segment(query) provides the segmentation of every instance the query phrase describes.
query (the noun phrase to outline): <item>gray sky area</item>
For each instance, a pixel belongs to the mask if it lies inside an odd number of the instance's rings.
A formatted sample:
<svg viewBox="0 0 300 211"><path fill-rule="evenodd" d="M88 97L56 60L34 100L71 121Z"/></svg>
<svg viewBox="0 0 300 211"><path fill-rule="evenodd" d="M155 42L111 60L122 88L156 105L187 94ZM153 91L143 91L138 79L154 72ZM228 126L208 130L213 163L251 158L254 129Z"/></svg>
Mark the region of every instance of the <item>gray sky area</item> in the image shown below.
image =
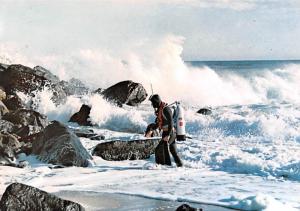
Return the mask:
<svg viewBox="0 0 300 211"><path fill-rule="evenodd" d="M84 48L97 48L109 51L117 51L121 49L129 48L144 40L151 40L151 45L156 45L155 41L162 37L170 34L184 37L183 52L182 57L186 60L226 60L261 59L300 59L300 0L171 0L101 0L97 1L85 0L62 1L54 0L0 0L0 43L14 43L21 49L30 53L54 54Z"/></svg>

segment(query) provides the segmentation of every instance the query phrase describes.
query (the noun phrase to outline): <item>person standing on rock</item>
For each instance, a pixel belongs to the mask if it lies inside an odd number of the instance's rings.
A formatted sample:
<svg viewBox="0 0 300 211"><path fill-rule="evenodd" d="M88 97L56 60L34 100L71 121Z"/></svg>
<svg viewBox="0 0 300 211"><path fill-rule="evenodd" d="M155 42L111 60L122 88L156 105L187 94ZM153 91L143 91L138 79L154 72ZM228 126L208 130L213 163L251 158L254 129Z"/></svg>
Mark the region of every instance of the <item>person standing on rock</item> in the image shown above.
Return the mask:
<svg viewBox="0 0 300 211"><path fill-rule="evenodd" d="M166 103L162 101L159 95L155 94L150 96L149 100L150 100L155 111L156 119L155 127L160 129L162 132L162 138L155 150L155 159L157 164L170 165L171 165L171 159L169 153L169 149L174 159L177 166L177 167L181 167L183 165L181 160L177 152L175 138L176 140L176 135L174 127L172 112L170 107L168 107Z"/></svg>

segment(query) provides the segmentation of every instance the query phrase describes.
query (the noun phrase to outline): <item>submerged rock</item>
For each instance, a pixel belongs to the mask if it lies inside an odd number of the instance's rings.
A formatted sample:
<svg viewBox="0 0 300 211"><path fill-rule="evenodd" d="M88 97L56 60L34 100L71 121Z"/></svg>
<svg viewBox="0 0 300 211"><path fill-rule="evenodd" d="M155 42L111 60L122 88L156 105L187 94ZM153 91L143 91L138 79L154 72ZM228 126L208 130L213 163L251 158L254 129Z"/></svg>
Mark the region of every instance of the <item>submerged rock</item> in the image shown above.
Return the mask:
<svg viewBox="0 0 300 211"><path fill-rule="evenodd" d="M94 149L92 153L92 155L99 156L106 160L116 161L127 160L134 160L145 159L149 158L151 154L154 154L155 148L159 142L160 138L155 139L134 140L130 141L112 141L98 144Z"/></svg>
<svg viewBox="0 0 300 211"><path fill-rule="evenodd" d="M194 208L187 204L183 204L177 208L176 211L202 211L201 207L200 209Z"/></svg>
<svg viewBox="0 0 300 211"><path fill-rule="evenodd" d="M79 111L79 112L76 113L72 115L69 121L70 122L75 122L79 124L80 125L87 126L91 126L92 124L89 119L90 117L90 113L91 107L87 105L82 105Z"/></svg>
<svg viewBox="0 0 300 211"><path fill-rule="evenodd" d="M104 98L113 103L118 104L116 105L121 106L124 104L131 106L137 106L147 98L147 93L145 89L142 85L143 84L136 83L130 80L126 81L123 81L116 84L108 88L102 92L101 93L104 97Z"/></svg>
<svg viewBox="0 0 300 211"><path fill-rule="evenodd" d="M71 201L65 200L34 187L19 183L11 183L6 189L2 197L0 202L0 206L1 210L6 211L14 211L19 210L17 211L42 210L55 210L78 211L82 211L85 209L79 204Z"/></svg>
<svg viewBox="0 0 300 211"><path fill-rule="evenodd" d="M84 167L88 166L88 160L92 158L86 150L82 145L78 137L70 130L64 125L59 122L55 121L53 123L47 126L43 132L41 132L37 140L33 142L33 153L37 155L40 160L53 164L57 165L70 166L79 166Z"/></svg>
<svg viewBox="0 0 300 211"><path fill-rule="evenodd" d="M205 115L211 115L212 114L212 110L207 108L202 108L198 110L197 113Z"/></svg>

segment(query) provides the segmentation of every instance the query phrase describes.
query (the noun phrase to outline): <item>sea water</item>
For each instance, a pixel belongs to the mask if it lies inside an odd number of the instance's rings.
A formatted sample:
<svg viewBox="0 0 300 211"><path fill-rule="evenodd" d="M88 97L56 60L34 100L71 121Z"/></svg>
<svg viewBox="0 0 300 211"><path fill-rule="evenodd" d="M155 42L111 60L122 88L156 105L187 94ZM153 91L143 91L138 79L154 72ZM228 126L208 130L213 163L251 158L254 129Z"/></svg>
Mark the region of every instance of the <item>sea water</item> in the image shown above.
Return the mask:
<svg viewBox="0 0 300 211"><path fill-rule="evenodd" d="M104 88L121 80L130 79L143 84L149 94L151 94L151 83L155 93L161 94L163 101L170 103L179 100L185 109L186 130L189 137L186 141L177 143L178 152L184 163L184 168L169 167L156 165L154 156L147 160L111 162L94 157L89 168L80 168L50 169L33 156L20 155L20 160L28 160L30 165L26 169L14 171L9 167L1 167L1 193L7 184L14 181L22 182L51 192L66 191L85 191L119 193L162 199L209 203L247 210L296 210L300 208L300 61L183 61L180 55L182 48L177 45L171 47L167 45L154 54L151 62L132 56L116 65L116 73L92 66L91 62L95 61L93 52L84 52L78 65L74 67L76 74L63 68L66 78L78 77L91 88ZM70 116L77 111L83 103L91 106L91 120L95 125L92 129L97 133L106 135L105 141L119 139L126 141L143 137L143 133L148 124L154 121L154 112L148 99L137 107L125 106L121 108L110 104L100 96L92 93L84 96L70 96L65 104L57 106L50 100L52 93L45 89L29 99L28 96L20 96L34 103L36 110L47 115L50 120L59 120L72 127L80 126L68 123ZM82 144L90 151L100 142L81 138ZM196 112L201 108L211 109L212 115L203 115ZM49 68L59 75L62 69L50 64ZM89 74L82 70L83 64L88 68Z"/></svg>

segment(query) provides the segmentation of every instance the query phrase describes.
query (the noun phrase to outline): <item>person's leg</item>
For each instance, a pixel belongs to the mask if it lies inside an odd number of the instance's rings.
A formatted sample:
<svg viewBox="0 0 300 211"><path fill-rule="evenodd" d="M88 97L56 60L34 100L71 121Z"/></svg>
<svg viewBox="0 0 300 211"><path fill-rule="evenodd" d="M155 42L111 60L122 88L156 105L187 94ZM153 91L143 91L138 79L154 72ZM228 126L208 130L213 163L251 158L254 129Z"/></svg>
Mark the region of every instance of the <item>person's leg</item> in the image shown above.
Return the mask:
<svg viewBox="0 0 300 211"><path fill-rule="evenodd" d="M171 160L169 152L169 148L168 143L162 140L161 140L157 146L155 150L155 160L157 164L167 165L171 165Z"/></svg>
<svg viewBox="0 0 300 211"><path fill-rule="evenodd" d="M172 155L177 166L180 167L183 165L181 160L179 156L178 156L176 144L175 140L176 138L176 137L174 133L170 139L170 143L169 148Z"/></svg>

